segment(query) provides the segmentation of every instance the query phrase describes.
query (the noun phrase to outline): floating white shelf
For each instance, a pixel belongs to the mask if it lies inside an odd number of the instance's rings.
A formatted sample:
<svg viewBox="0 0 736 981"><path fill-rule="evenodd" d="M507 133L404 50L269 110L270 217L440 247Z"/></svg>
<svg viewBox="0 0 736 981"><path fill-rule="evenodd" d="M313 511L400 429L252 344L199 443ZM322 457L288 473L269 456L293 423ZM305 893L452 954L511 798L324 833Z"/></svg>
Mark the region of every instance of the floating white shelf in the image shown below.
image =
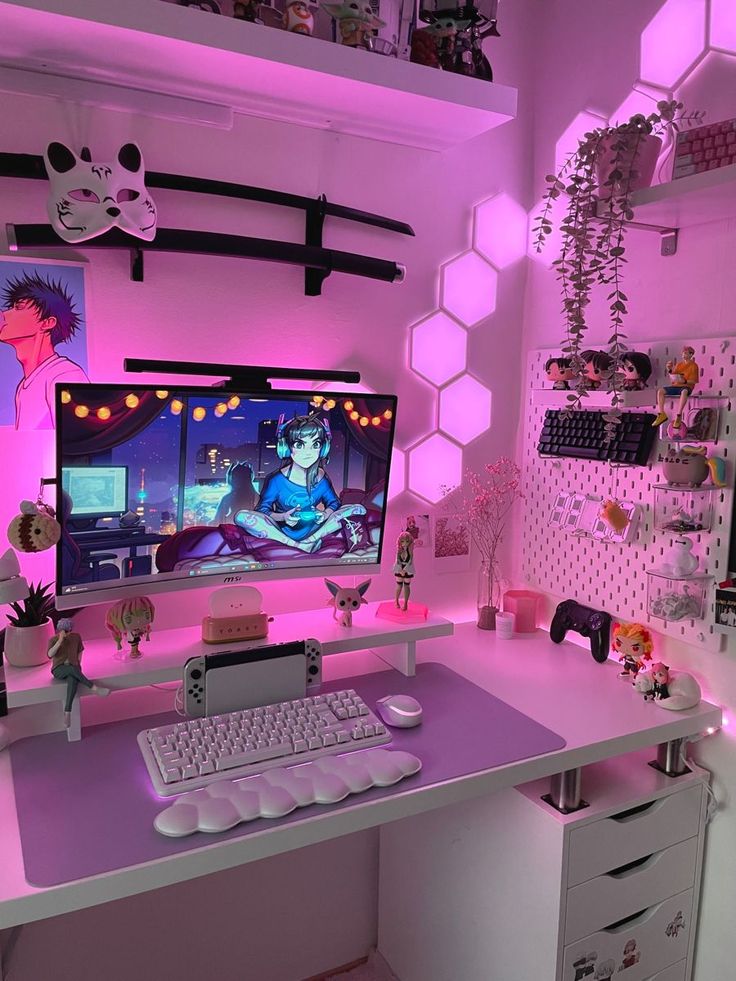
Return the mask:
<svg viewBox="0 0 736 981"><path fill-rule="evenodd" d="M13 69L18 70L19 90L29 91L28 71L42 84L48 74L70 79L76 101L125 109L127 91L139 97L140 111L145 112L143 94L152 94L152 113L167 115L166 99L156 109L156 97L169 96L198 102L204 111L198 121L227 126L228 110L405 145L440 150L466 141L515 117L517 89L422 66L336 44L154 0L0 0L0 62L10 69L0 79L0 88L13 90ZM76 92L80 81L89 88L87 97ZM190 106L191 117L197 121L196 106ZM170 105L174 118L181 113Z"/></svg>
<svg viewBox="0 0 736 981"><path fill-rule="evenodd" d="M532 393L532 401L534 405L556 408L563 408L569 404L567 396L575 393L567 390L557 390L551 389L534 389ZM628 408L654 406L656 395L653 389L645 389L640 391L619 392L619 408ZM613 393L606 390L591 390L582 400L582 408L593 408L610 407Z"/></svg>
<svg viewBox="0 0 736 981"><path fill-rule="evenodd" d="M635 214L634 222L673 228L683 228L736 216L736 163L714 170L708 171L640 190L633 194L631 203Z"/></svg>

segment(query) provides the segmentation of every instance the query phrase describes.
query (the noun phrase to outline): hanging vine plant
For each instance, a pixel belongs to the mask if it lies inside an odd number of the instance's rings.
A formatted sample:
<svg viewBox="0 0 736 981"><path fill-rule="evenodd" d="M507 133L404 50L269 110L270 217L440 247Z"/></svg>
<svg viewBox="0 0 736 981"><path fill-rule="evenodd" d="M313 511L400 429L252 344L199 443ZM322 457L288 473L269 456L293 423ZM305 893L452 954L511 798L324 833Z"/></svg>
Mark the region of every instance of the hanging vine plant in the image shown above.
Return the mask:
<svg viewBox="0 0 736 981"><path fill-rule="evenodd" d="M628 310L628 298L622 287L626 255L626 233L634 217L632 198L634 191L651 183L664 136L673 142L680 127L700 124L704 112L683 113L683 103L675 101L661 101L650 115L637 114L621 125L600 127L586 133L555 175L547 175L542 209L535 219L534 242L536 251L541 252L553 230L552 212L556 201L566 194L565 212L559 224L562 240L559 256L552 264L560 284L565 329L560 350L570 359L575 376L568 398L568 410L580 409L588 391L588 382L584 373L583 344L588 328L586 315L594 288L607 288L610 333L607 346L610 363L607 373L611 396L611 408L605 415L607 438L614 435L621 416L618 380L623 358L627 350L624 325Z"/></svg>

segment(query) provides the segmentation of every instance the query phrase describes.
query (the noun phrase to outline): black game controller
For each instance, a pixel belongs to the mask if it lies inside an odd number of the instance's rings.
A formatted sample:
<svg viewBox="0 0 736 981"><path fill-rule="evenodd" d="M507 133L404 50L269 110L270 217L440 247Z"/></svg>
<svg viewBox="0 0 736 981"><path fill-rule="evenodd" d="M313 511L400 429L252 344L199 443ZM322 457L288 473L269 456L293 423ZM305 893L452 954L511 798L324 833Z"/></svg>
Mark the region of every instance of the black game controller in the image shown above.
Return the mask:
<svg viewBox="0 0 736 981"><path fill-rule="evenodd" d="M564 640L567 631L571 629L590 639L592 657L599 663L603 663L607 660L610 644L610 631L612 618L610 614L584 606L572 600L567 600L560 603L557 607L550 628L550 637L553 642L560 643Z"/></svg>

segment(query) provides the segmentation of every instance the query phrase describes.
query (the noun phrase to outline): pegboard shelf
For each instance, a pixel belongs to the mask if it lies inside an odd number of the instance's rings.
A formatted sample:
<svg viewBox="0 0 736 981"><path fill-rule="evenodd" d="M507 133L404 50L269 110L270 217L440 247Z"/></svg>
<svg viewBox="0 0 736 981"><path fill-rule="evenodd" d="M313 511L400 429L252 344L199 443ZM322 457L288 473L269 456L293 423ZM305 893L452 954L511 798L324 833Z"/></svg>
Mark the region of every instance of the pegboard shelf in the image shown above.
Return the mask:
<svg viewBox="0 0 736 981"><path fill-rule="evenodd" d="M568 396L575 393L569 390L536 389L532 391L532 404L545 407L564 408L568 403ZM651 390L640 390L642 391L617 392L620 400L619 407L628 408L655 406L655 393ZM614 393L608 390L599 390L597 391L588 391L583 398L583 407L603 407L611 405L611 398Z"/></svg>

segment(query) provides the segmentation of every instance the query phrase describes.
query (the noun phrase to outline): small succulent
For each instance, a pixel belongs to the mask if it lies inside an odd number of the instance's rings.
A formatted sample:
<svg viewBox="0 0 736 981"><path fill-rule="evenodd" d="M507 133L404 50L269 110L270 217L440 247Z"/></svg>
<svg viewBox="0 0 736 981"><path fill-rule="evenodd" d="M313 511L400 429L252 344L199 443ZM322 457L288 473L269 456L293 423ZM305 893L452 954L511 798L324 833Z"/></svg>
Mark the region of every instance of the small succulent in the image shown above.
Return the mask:
<svg viewBox="0 0 736 981"><path fill-rule="evenodd" d="M51 619L55 609L53 596L48 595L51 584L42 585L39 581L37 585L31 584L29 588L29 595L26 599L10 604L15 616L8 614L7 618L9 623L16 627L28 627L40 625Z"/></svg>

